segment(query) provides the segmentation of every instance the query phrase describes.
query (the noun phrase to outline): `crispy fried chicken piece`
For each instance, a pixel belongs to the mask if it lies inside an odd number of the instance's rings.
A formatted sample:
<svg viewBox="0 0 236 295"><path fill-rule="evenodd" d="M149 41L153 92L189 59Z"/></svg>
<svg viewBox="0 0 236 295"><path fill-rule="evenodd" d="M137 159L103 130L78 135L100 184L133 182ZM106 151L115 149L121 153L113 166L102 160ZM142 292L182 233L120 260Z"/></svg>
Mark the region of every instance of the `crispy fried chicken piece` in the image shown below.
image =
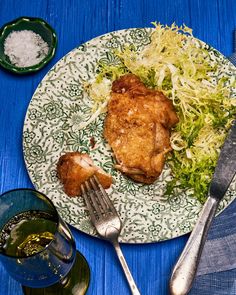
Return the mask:
<svg viewBox="0 0 236 295"><path fill-rule="evenodd" d="M112 177L108 174L104 172L101 168L95 166L91 158L86 154L82 154L78 152L70 152L61 156L58 162L57 166L57 170L58 176L62 183L63 184L65 193L69 196L77 196L81 194L81 187L80 189L81 184L90 178L91 176L96 175L99 181L104 188L109 188L112 183Z"/></svg>
<svg viewBox="0 0 236 295"><path fill-rule="evenodd" d="M108 105L108 113L105 121L104 136L110 145L114 153L117 163L116 168L136 181L149 184L154 182L161 173L165 162L165 154L171 150L170 141L170 129L179 121L171 101L161 92L149 89L144 85L138 77L132 74L128 74L113 82L111 98Z"/></svg>

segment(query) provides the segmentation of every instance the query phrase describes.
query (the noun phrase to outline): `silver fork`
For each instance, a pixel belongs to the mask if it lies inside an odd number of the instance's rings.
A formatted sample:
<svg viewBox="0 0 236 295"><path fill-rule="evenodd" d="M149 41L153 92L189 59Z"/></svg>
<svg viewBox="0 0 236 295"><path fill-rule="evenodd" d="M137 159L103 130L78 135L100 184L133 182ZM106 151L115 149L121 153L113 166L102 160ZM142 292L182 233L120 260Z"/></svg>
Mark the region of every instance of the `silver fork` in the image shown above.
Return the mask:
<svg viewBox="0 0 236 295"><path fill-rule="evenodd" d="M99 182L96 176L92 176L91 178L81 185L82 194L91 217L91 220L97 231L100 236L105 239L111 242L114 247L122 267L127 280L129 284L130 289L133 295L141 295L137 287L129 269L122 252L120 246L118 242L118 238L121 230L122 224L117 212L107 194Z"/></svg>

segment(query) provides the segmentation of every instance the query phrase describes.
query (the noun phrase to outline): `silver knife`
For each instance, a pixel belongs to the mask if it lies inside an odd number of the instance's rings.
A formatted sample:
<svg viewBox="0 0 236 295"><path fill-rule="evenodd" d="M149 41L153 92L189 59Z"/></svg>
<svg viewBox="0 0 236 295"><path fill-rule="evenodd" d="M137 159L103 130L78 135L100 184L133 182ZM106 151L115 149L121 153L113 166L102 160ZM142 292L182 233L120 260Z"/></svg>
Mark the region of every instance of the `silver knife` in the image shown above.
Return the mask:
<svg viewBox="0 0 236 295"><path fill-rule="evenodd" d="M210 226L217 210L219 203L224 196L236 172L236 119L232 126L221 150L215 171L209 189L209 194L201 212L198 220L190 236L186 245L173 270L170 281L170 295L186 295L191 288L197 269Z"/></svg>
<svg viewBox="0 0 236 295"><path fill-rule="evenodd" d="M233 33L233 54L229 57L228 58L232 64L236 66L236 28Z"/></svg>

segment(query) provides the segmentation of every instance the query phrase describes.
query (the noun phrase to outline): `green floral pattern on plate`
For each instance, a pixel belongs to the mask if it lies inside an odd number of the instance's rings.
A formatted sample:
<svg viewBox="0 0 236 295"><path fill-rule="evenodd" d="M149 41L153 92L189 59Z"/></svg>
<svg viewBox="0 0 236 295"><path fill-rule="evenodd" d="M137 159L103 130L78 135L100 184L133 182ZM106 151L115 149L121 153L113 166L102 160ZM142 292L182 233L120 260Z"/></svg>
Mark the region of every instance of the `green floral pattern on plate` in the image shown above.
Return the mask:
<svg viewBox="0 0 236 295"><path fill-rule="evenodd" d="M130 44L140 50L150 43L150 35L153 29L147 28L145 29L129 29L110 33L96 38L71 51L52 68L39 85L32 98L25 119L23 137L23 147L25 160L29 175L36 189L46 194L55 204L63 219L85 233L96 236L96 233L92 225L82 197L70 198L64 193L56 172L56 165L60 156L66 152L77 151L89 153L95 163L113 176L114 183L108 192L122 219L123 227L120 237L120 242L135 243L144 243L164 240L179 236L191 231L201 210L201 206L196 199L191 197L187 191L179 192L178 196L166 198L164 194L166 183L171 176L167 166L157 181L151 185L137 184L119 172L113 169L113 160L111 151L103 137L103 126L105 114L100 115L96 120L83 129L79 130L80 123L88 120L91 115L92 103L83 88L84 81L91 81L95 77L98 63L118 65L120 60L113 55L113 50L120 48L125 44ZM212 60L216 60L222 65L220 73L216 73L215 79L222 75L231 76L235 75L235 68L218 52L199 40L194 41L210 51ZM220 205L221 211L235 198L235 180Z"/></svg>

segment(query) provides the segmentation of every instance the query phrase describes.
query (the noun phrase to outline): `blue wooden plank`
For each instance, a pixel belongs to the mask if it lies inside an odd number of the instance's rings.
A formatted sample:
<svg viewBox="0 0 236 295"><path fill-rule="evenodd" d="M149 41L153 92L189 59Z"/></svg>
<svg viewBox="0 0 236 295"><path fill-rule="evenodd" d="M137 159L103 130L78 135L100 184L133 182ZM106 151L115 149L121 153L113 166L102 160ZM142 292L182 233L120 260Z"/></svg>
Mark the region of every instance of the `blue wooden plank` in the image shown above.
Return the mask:
<svg viewBox="0 0 236 295"><path fill-rule="evenodd" d="M21 149L22 128L25 114L32 95L38 84L50 68L65 54L80 44L92 38L110 31L132 27L141 27L150 26L152 21L159 21L164 24L170 24L175 22L179 25L183 23L193 28L194 35L218 49L225 55L229 55L232 50L232 33L236 25L236 0L230 0L164 0L78 0L45 0L41 1L35 0L0 0L0 27L6 22L23 15L41 17L50 23L55 29L58 35L59 42L56 55L49 65L39 72L28 76L14 76L0 69L0 100L1 104L0 111L0 192L17 187L32 187L25 168ZM125 255L142 294L150 294L168 295L168 283L171 270L186 241L187 236L164 242L145 245L121 245ZM113 294L129 294L128 286L111 245L95 238L90 237L76 230L72 230L77 242L77 247L86 257L91 268L91 282L88 294L108 295ZM19 284L11 279L0 264L0 295L22 295Z"/></svg>

